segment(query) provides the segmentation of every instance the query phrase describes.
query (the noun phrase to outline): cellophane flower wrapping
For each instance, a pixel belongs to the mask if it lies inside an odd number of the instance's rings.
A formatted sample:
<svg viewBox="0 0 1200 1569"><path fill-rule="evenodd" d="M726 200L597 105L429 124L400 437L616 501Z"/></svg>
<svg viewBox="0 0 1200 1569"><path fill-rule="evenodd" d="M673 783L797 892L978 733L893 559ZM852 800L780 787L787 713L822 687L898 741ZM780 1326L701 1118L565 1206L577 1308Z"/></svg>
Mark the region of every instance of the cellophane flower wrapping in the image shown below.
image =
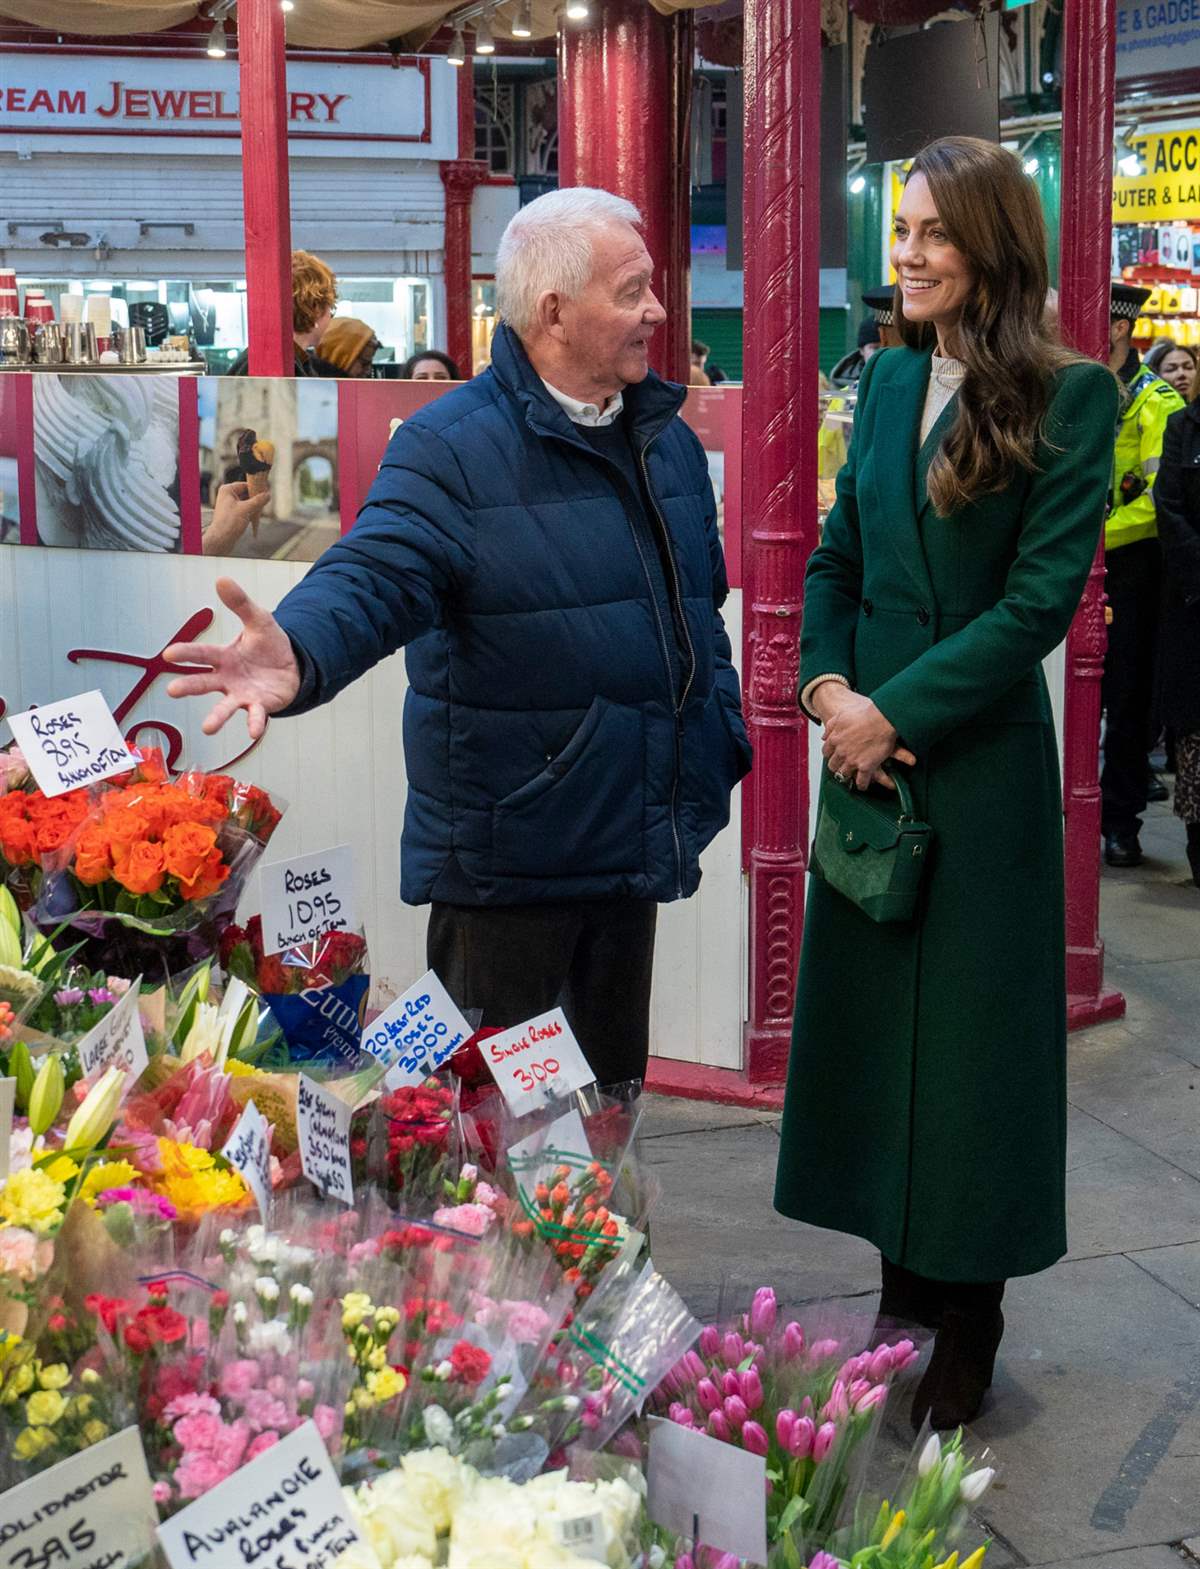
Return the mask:
<svg viewBox="0 0 1200 1569"><path fill-rule="evenodd" d="M552 1456L573 1442L586 1449L602 1449L642 1408L647 1398L702 1332L700 1326L677 1293L651 1265L621 1260L608 1269L595 1292L575 1308L572 1318L522 1400L518 1415L532 1418L533 1430L542 1435Z"/></svg>
<svg viewBox="0 0 1200 1569"><path fill-rule="evenodd" d="M606 1268L624 1257L636 1258L642 1250L646 1218L657 1188L638 1162L636 1141L641 1112L640 1098L622 1091L602 1092L593 1086L520 1118L501 1118L499 1135L506 1153L499 1165L500 1178L513 1197L508 1211L509 1227L531 1247L548 1247L579 1300L585 1300L596 1288Z"/></svg>
<svg viewBox="0 0 1200 1569"><path fill-rule="evenodd" d="M378 1098L355 1114L351 1130L351 1149L356 1179L375 1182L393 1209L412 1217L428 1217L443 1201L448 1173L460 1171L461 1159L457 1080L436 1075L419 1084L384 1091Z"/></svg>
<svg viewBox="0 0 1200 1569"><path fill-rule="evenodd" d="M220 938L221 965L257 992L269 1007L280 1032L278 1041L256 1059L263 1068L280 1070L296 1066L309 1073L318 1069L337 1074L360 1067L362 1055L360 1045L370 984L370 960L364 931L332 931L313 941L277 952L265 953L261 917L255 914L244 926L229 925Z"/></svg>
<svg viewBox="0 0 1200 1569"><path fill-rule="evenodd" d="M831 1308L811 1310L805 1325L780 1313L773 1290L764 1286L755 1293L749 1308L720 1326L705 1326L696 1344L670 1370L647 1404L648 1411L765 1457L770 1490L767 1506L767 1542L791 1555L800 1531L807 1551L826 1547L837 1527L851 1516L862 1486L892 1381L917 1359L917 1348L907 1337L860 1352L871 1327ZM803 1553L779 1560L799 1566L807 1561Z"/></svg>
<svg viewBox="0 0 1200 1569"><path fill-rule="evenodd" d="M334 1262L245 1217L222 1227L210 1222L195 1239L184 1263L157 1275L141 1273L138 1292L124 1299L96 1293L89 1301L109 1382L133 1403L160 1513L164 1518L210 1490L309 1419L313 1421L335 1460L340 1454L345 1403L352 1375L340 1349L340 1325L328 1306L335 1295Z"/></svg>
<svg viewBox="0 0 1200 1569"><path fill-rule="evenodd" d="M861 1563L868 1557L882 1569L925 1569L928 1564L942 1564L956 1552L960 1562L977 1569L985 1554L985 1534L971 1518L996 1477L996 1462L991 1450L968 1445L962 1430L946 1435L930 1432L927 1422L899 1472L882 1487L869 1484L848 1501L838 1525L826 1531L798 1522L778 1559L780 1565L807 1564L821 1551L832 1561L824 1565Z"/></svg>
<svg viewBox="0 0 1200 1569"><path fill-rule="evenodd" d="M87 816L90 796L85 789L74 790L49 798L37 787L20 751L14 747L0 752L0 883L7 887L23 912L34 905L41 882L42 858L60 851Z"/></svg>
<svg viewBox="0 0 1200 1569"><path fill-rule="evenodd" d="M220 932L231 919L246 881L279 822L283 806L260 789L224 775L191 771L171 781L158 750L145 750L136 769L89 792L85 812L54 849L40 853L42 880L33 915L44 932L64 924L85 941L84 960L94 966L158 981L175 975L216 952Z"/></svg>

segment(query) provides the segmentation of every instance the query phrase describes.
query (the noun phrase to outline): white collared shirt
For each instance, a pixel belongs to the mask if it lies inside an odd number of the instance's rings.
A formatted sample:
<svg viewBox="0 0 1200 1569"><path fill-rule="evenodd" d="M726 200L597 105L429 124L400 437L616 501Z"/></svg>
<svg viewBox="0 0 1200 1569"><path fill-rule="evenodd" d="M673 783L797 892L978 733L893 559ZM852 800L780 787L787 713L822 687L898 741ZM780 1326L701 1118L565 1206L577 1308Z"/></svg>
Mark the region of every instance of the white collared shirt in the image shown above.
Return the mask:
<svg viewBox="0 0 1200 1569"><path fill-rule="evenodd" d="M566 413L571 422L582 426L603 427L610 425L619 417L623 408L623 395L619 391L602 411L597 404L582 402L561 391L543 379L543 384L548 392Z"/></svg>

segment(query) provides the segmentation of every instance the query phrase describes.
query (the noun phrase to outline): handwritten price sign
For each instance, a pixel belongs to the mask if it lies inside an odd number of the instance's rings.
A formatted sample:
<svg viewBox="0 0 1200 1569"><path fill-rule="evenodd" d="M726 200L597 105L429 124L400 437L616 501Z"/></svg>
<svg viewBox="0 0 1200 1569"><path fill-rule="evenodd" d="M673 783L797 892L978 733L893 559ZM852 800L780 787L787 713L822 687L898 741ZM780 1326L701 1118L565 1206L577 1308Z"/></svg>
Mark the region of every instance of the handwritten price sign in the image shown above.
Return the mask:
<svg viewBox="0 0 1200 1569"><path fill-rule="evenodd" d="M358 925L352 847L345 845L266 866L261 871L263 949L267 955L314 942L329 932L355 929Z"/></svg>
<svg viewBox="0 0 1200 1569"><path fill-rule="evenodd" d="M349 1138L352 1106L303 1075L298 1078L298 1130L302 1169L306 1177L323 1192L350 1205L354 1200Z"/></svg>
<svg viewBox="0 0 1200 1569"><path fill-rule="evenodd" d="M48 798L132 770L138 761L129 750L101 692L96 690L8 717L13 735L26 760L37 784Z"/></svg>
<svg viewBox="0 0 1200 1569"><path fill-rule="evenodd" d="M7 1569L119 1569L142 1563L153 1544L157 1513L139 1432L131 1426L7 1491L0 1517L0 1565Z"/></svg>
<svg viewBox="0 0 1200 1569"><path fill-rule="evenodd" d="M84 1080L93 1080L110 1067L123 1069L129 1074L123 1086L122 1099L131 1090L149 1062L139 1010L140 975L116 1004L76 1045Z"/></svg>
<svg viewBox="0 0 1200 1569"><path fill-rule="evenodd" d="M435 973L430 970L380 1014L364 1032L361 1041L362 1050L387 1065L389 1070L385 1081L389 1089L419 1082L433 1073L472 1035L472 1030Z"/></svg>
<svg viewBox="0 0 1200 1569"><path fill-rule="evenodd" d="M555 1009L485 1040L481 1045L486 1062L511 1109L519 1116L593 1083L595 1077L562 1011Z"/></svg>
<svg viewBox="0 0 1200 1569"><path fill-rule="evenodd" d="M270 1225L271 1186L270 1163L270 1128L266 1119L258 1109L253 1100L248 1100L241 1116L222 1152L231 1165L238 1171L254 1196L262 1221Z"/></svg>

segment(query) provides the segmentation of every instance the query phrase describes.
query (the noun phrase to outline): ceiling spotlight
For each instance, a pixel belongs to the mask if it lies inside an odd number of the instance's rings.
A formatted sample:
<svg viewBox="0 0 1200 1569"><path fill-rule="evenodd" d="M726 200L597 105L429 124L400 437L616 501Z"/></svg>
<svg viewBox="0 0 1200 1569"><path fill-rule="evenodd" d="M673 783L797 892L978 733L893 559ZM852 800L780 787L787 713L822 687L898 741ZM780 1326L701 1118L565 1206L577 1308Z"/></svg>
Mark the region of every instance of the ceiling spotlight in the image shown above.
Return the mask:
<svg viewBox="0 0 1200 1569"><path fill-rule="evenodd" d="M461 27L455 27L453 39L447 51L446 59L451 66L461 67L465 66L466 56L463 34Z"/></svg>
<svg viewBox="0 0 1200 1569"><path fill-rule="evenodd" d="M866 189L866 178L861 174L857 174L849 181L849 189L852 194L860 194Z"/></svg>
<svg viewBox="0 0 1200 1569"><path fill-rule="evenodd" d="M511 33L514 38L527 39L532 36L531 5L531 0L521 0L515 19L512 24Z"/></svg>
<svg viewBox="0 0 1200 1569"><path fill-rule="evenodd" d="M588 19L590 12L588 0L567 0L565 14L568 19L574 21L583 21Z"/></svg>
<svg viewBox="0 0 1200 1569"><path fill-rule="evenodd" d="M476 19L474 30L475 34L475 53L479 55L492 55L496 52L489 17L485 14Z"/></svg>
<svg viewBox="0 0 1200 1569"><path fill-rule="evenodd" d="M285 13L289 13L295 10L294 0L280 0L280 9Z"/></svg>
<svg viewBox="0 0 1200 1569"><path fill-rule="evenodd" d="M1040 169L1040 162L1036 156L1032 156L1025 159L1023 165L1024 171L1027 175L1032 176L1036 175Z"/></svg>
<svg viewBox="0 0 1200 1569"><path fill-rule="evenodd" d="M1118 160L1118 168L1121 174L1127 177L1137 177L1142 171L1141 160L1136 153L1127 153Z"/></svg>
<svg viewBox="0 0 1200 1569"><path fill-rule="evenodd" d="M219 59L226 58L228 52L226 34L225 22L223 18L215 23L210 34L206 52L210 58Z"/></svg>
<svg viewBox="0 0 1200 1569"><path fill-rule="evenodd" d="M1128 177L1136 177L1144 172L1141 156L1135 140L1139 127L1135 125L1127 125L1121 134L1117 150L1118 154L1117 165L1119 173Z"/></svg>

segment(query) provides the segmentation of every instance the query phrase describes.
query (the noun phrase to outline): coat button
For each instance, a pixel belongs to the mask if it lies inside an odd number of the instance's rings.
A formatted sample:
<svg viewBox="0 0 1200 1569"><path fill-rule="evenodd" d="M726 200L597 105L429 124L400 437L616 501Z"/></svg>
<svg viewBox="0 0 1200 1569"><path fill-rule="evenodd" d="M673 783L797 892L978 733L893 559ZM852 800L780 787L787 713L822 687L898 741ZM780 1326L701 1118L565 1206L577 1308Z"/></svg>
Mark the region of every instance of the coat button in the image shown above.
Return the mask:
<svg viewBox="0 0 1200 1569"><path fill-rule="evenodd" d="M931 619L930 611L925 607L921 607L917 613L918 622L923 626L928 625Z"/></svg>
<svg viewBox="0 0 1200 1569"><path fill-rule="evenodd" d="M862 609L865 616L870 617L873 613L874 608L872 599L866 598L862 602Z"/></svg>

